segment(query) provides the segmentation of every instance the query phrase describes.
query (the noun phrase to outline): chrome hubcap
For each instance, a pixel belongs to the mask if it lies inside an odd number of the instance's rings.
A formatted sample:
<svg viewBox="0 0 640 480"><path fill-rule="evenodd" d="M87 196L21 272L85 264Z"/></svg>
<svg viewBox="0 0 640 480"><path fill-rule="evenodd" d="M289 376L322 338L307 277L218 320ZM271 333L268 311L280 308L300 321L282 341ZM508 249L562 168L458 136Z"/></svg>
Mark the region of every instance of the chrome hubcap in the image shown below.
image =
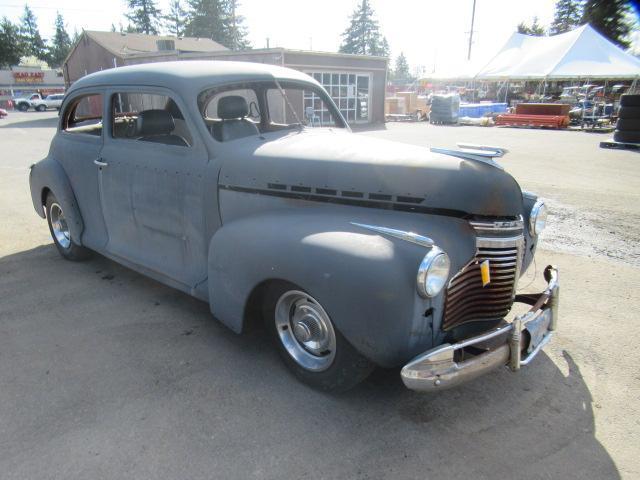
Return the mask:
<svg viewBox="0 0 640 480"><path fill-rule="evenodd" d="M328 315L319 303L309 295L300 291L288 291L281 296L276 305L275 314L276 327L281 341L287 352L301 367L313 371L321 371L327 369L332 363L335 356L336 344L335 332Z"/></svg>
<svg viewBox="0 0 640 480"><path fill-rule="evenodd" d="M71 242L69 230L63 211L59 204L53 203L50 209L50 220L53 233L58 244L65 249L69 248Z"/></svg>

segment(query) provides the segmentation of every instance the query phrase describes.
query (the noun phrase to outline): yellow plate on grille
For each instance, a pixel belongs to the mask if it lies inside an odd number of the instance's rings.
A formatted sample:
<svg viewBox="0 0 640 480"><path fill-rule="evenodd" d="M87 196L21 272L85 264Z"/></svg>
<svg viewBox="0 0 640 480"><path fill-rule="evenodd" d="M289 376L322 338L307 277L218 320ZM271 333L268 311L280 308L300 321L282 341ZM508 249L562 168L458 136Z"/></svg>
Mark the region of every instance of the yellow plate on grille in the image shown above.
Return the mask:
<svg viewBox="0 0 640 480"><path fill-rule="evenodd" d="M489 260L484 260L480 265L480 269L483 287L489 284L491 280L490 275L490 264Z"/></svg>

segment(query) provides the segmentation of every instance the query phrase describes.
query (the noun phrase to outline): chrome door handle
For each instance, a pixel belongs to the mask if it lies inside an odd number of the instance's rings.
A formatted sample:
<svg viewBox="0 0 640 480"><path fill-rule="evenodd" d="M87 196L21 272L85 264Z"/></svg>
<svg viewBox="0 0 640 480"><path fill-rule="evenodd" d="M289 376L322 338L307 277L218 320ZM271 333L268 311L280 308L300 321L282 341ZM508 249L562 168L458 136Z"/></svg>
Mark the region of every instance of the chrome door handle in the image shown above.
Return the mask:
<svg viewBox="0 0 640 480"><path fill-rule="evenodd" d="M94 164L100 167L107 167L108 165L108 163L100 161L102 160L100 159L96 159L92 162L94 162Z"/></svg>

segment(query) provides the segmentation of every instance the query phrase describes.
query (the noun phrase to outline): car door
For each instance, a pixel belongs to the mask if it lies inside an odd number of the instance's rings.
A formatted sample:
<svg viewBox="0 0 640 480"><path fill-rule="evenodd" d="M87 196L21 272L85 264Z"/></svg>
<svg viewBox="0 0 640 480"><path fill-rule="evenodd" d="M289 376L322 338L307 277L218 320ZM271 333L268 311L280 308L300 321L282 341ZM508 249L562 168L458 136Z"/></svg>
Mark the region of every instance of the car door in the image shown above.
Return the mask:
<svg viewBox="0 0 640 480"><path fill-rule="evenodd" d="M62 166L71 184L84 224L81 241L83 245L99 251L107 241L106 227L102 215L98 184L98 173L94 161L99 158L103 145L103 126L104 94L98 90L81 91L76 92L66 103L59 124L59 131L52 143L52 155Z"/></svg>
<svg viewBox="0 0 640 480"><path fill-rule="evenodd" d="M123 88L109 89L109 118L99 173L102 208L108 232L106 251L179 283L187 291L206 278L207 245L204 238L203 192L204 184L203 178L208 158L205 147L197 136L191 120L182 114L187 111L179 97L164 89L154 88Z"/></svg>

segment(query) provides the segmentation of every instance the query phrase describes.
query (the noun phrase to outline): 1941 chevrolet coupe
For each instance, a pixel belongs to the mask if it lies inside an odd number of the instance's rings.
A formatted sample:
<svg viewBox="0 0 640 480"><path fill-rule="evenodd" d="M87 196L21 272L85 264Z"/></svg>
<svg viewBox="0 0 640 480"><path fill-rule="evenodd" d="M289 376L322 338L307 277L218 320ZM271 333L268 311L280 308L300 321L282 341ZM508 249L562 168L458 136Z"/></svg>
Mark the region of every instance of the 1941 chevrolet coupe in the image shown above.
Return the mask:
<svg viewBox="0 0 640 480"><path fill-rule="evenodd" d="M285 363L302 380L322 390L346 390L364 379L375 366L401 367L401 378L409 389L433 392L456 385L504 365L516 370L530 362L556 330L559 289L557 271L550 265L544 270L548 288L536 295L516 295L517 281L532 261L546 217L545 205L534 195L522 191L517 182L493 160L501 151L480 147L436 151L352 134L338 107L319 83L304 73L284 68L242 62L186 61L115 68L86 76L72 85L64 99L58 129L46 158L31 167L30 185L34 208L47 221L56 247L67 260L83 260L92 250L209 303L212 314L235 332L242 332L257 318L262 318ZM510 314L515 301L530 305L519 315Z"/></svg>

